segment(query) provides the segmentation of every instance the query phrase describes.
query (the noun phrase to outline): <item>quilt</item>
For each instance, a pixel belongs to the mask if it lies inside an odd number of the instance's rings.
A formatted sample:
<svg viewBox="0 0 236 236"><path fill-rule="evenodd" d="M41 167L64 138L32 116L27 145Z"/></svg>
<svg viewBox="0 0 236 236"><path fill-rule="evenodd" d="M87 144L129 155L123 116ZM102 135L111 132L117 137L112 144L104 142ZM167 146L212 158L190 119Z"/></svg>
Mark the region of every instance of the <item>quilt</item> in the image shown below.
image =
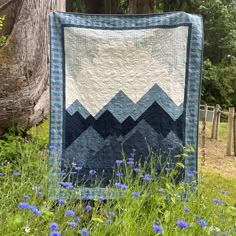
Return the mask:
<svg viewBox="0 0 236 236"><path fill-rule="evenodd" d="M199 102L201 82L203 31L202 17L195 15L182 12L161 14L137 15L100 15L54 12L49 15L50 23L50 143L49 168L49 197L58 198L66 194L73 189L79 197L93 199L101 195L107 198L113 198L121 196L122 192L107 188L114 174L114 169L118 162L126 159L134 165L139 161L143 163L150 151L161 152L164 159L168 155L174 156L183 151L183 147L192 146L196 148L184 161L185 169L183 180L188 181L189 173L197 173L197 159ZM103 180L94 185L94 175Z"/></svg>

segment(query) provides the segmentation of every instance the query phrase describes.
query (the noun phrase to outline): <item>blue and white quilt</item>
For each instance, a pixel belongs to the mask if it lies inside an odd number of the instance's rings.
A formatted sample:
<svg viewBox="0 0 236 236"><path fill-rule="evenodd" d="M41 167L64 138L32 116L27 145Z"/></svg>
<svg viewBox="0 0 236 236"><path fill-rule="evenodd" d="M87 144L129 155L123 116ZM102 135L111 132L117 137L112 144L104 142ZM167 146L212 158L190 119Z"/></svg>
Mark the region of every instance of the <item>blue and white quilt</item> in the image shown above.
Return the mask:
<svg viewBox="0 0 236 236"><path fill-rule="evenodd" d="M185 161L185 173L192 172L197 171L197 155L198 121L201 77L203 32L202 17L181 12L177 13L142 15L91 15L54 12L50 14L50 43L51 49L50 84L51 88L50 165L49 195L58 198L62 191L58 184L63 182L63 176L70 172L74 177L64 178L66 182L78 180L76 190L81 197L85 195L89 198L94 198L98 195L104 195L108 198L117 196L118 192L106 191L106 187L111 179L116 161L123 159L122 152L128 159L131 153L134 160L143 162L150 149L166 153L171 151L171 155L179 154L184 146L195 146L195 151ZM91 185L91 170L96 171L96 176L102 176L103 180L97 188ZM185 174L185 181L189 177Z"/></svg>

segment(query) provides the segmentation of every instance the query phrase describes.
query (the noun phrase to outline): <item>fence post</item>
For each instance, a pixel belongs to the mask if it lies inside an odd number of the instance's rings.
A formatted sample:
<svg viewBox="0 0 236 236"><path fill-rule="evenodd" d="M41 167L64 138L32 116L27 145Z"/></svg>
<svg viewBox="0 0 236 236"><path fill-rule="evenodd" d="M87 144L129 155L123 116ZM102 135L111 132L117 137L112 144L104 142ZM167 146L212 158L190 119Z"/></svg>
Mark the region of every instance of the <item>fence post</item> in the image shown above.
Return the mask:
<svg viewBox="0 0 236 236"><path fill-rule="evenodd" d="M235 112L234 121L234 156L236 156L236 114Z"/></svg>
<svg viewBox="0 0 236 236"><path fill-rule="evenodd" d="M219 137L219 133L220 121L221 117L220 108L221 108L219 104L216 105L217 109L217 114L216 129L216 134L215 138L217 141Z"/></svg>
<svg viewBox="0 0 236 236"><path fill-rule="evenodd" d="M234 115L235 111L234 107L230 107L232 108L229 108L228 121L228 126L227 143L227 149L226 154L227 156L231 156L232 155L233 141L233 133L234 119Z"/></svg>
<svg viewBox="0 0 236 236"><path fill-rule="evenodd" d="M211 139L217 139L218 137L218 122L219 118L218 120L218 115L220 108L220 107L217 103L216 107L215 105L214 114L212 128Z"/></svg>

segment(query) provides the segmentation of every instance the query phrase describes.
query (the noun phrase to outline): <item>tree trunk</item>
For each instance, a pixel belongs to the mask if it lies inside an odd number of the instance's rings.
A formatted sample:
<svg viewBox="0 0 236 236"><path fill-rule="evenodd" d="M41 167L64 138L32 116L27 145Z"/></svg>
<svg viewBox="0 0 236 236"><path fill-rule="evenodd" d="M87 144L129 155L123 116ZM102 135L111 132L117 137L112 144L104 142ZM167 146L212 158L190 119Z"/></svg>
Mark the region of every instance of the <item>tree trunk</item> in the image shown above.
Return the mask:
<svg viewBox="0 0 236 236"><path fill-rule="evenodd" d="M83 3L85 3L85 13L102 14L113 14L117 13L118 9L118 0L87 0Z"/></svg>
<svg viewBox="0 0 236 236"><path fill-rule="evenodd" d="M154 0L129 0L129 13L132 14L140 14L149 13L153 13L154 9Z"/></svg>
<svg viewBox="0 0 236 236"><path fill-rule="evenodd" d="M38 123L47 116L49 109L49 84L48 80L49 74L48 39L48 13L51 11L65 11L65 0L0 0L0 15L7 15L4 24L3 34L9 34L7 42L0 50L0 77L1 81L0 94L0 133L13 126L17 126L25 128L29 128Z"/></svg>

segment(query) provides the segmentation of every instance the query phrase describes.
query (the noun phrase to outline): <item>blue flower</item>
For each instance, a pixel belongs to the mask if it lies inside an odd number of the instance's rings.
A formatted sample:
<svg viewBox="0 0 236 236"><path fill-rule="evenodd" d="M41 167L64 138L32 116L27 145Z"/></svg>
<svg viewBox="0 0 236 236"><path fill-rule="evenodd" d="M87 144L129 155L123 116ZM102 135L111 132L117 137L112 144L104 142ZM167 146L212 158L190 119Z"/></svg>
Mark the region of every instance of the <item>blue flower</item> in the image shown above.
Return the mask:
<svg viewBox="0 0 236 236"><path fill-rule="evenodd" d="M165 171L169 172L170 170L171 172L171 168L167 167L166 166Z"/></svg>
<svg viewBox="0 0 236 236"><path fill-rule="evenodd" d="M96 175L96 171L94 170L90 170L89 173L91 175Z"/></svg>
<svg viewBox="0 0 236 236"><path fill-rule="evenodd" d="M183 220L178 220L176 223L179 228L183 229L188 227L190 225L188 223Z"/></svg>
<svg viewBox="0 0 236 236"><path fill-rule="evenodd" d="M49 226L50 230L54 231L54 230L58 229L59 225L57 223L53 222L52 224L51 222Z"/></svg>
<svg viewBox="0 0 236 236"><path fill-rule="evenodd" d="M138 192L133 192L132 195L134 197L139 197L140 195L140 193Z"/></svg>
<svg viewBox="0 0 236 236"><path fill-rule="evenodd" d="M123 161L121 160L116 160L116 164L118 164L118 165L123 163Z"/></svg>
<svg viewBox="0 0 236 236"><path fill-rule="evenodd" d="M76 171L72 171L71 170L70 175L74 175L78 173Z"/></svg>
<svg viewBox="0 0 236 236"><path fill-rule="evenodd" d="M111 220L107 220L106 223L107 224L111 225L112 223L113 225L113 221Z"/></svg>
<svg viewBox="0 0 236 236"><path fill-rule="evenodd" d="M66 210L66 214L65 212L66 216L74 216L75 214L76 213L72 210Z"/></svg>
<svg viewBox="0 0 236 236"><path fill-rule="evenodd" d="M88 201L89 199L89 197L85 195L82 197L83 202L84 201Z"/></svg>
<svg viewBox="0 0 236 236"><path fill-rule="evenodd" d="M226 232L222 232L222 236L228 236L228 233Z"/></svg>
<svg viewBox="0 0 236 236"><path fill-rule="evenodd" d="M132 160L128 160L127 163L129 165L134 165L134 161Z"/></svg>
<svg viewBox="0 0 236 236"><path fill-rule="evenodd" d="M88 212L92 210L94 208L92 206L88 205L87 204L86 209Z"/></svg>
<svg viewBox="0 0 236 236"><path fill-rule="evenodd" d="M188 176L186 177L194 177L194 174L189 172L185 174Z"/></svg>
<svg viewBox="0 0 236 236"><path fill-rule="evenodd" d="M18 204L18 208L23 209L28 209L29 207L29 203L27 202L21 202Z"/></svg>
<svg viewBox="0 0 236 236"><path fill-rule="evenodd" d="M13 172L13 176L15 177L20 176L20 172Z"/></svg>
<svg viewBox="0 0 236 236"><path fill-rule="evenodd" d="M185 207L184 209L183 207L183 211L186 213L187 213L191 210L189 208Z"/></svg>
<svg viewBox="0 0 236 236"><path fill-rule="evenodd" d="M37 192L37 195L40 196L44 193L42 192Z"/></svg>
<svg viewBox="0 0 236 236"><path fill-rule="evenodd" d="M78 217L77 218L76 216L75 221L77 224L80 220L80 218Z"/></svg>
<svg viewBox="0 0 236 236"><path fill-rule="evenodd" d="M165 190L163 189L159 189L158 192L161 193L165 193Z"/></svg>
<svg viewBox="0 0 236 236"><path fill-rule="evenodd" d="M221 192L223 195L227 195L228 193L222 189Z"/></svg>
<svg viewBox="0 0 236 236"><path fill-rule="evenodd" d="M141 169L139 168L134 168L133 170L137 173L141 171Z"/></svg>
<svg viewBox="0 0 236 236"><path fill-rule="evenodd" d="M30 199L29 198L29 196L27 195L25 195L22 197L26 200Z"/></svg>
<svg viewBox="0 0 236 236"><path fill-rule="evenodd" d="M121 172L116 174L118 177L121 177L125 175Z"/></svg>
<svg viewBox="0 0 236 236"><path fill-rule="evenodd" d="M32 205L28 208L36 215L42 215L42 212L40 210L39 211L35 205Z"/></svg>
<svg viewBox="0 0 236 236"><path fill-rule="evenodd" d="M127 190L128 188L128 186L124 184L122 184L121 187L122 190Z"/></svg>
<svg viewBox="0 0 236 236"><path fill-rule="evenodd" d="M122 184L120 182L116 182L115 185L116 187L120 188Z"/></svg>
<svg viewBox="0 0 236 236"><path fill-rule="evenodd" d="M206 227L208 225L207 222L201 219L201 220L198 221L199 225L202 227Z"/></svg>
<svg viewBox="0 0 236 236"><path fill-rule="evenodd" d="M80 232L82 236L89 236L89 231L86 229L81 229Z"/></svg>
<svg viewBox="0 0 236 236"><path fill-rule="evenodd" d="M63 199L59 199L58 202L59 205L64 205L66 201Z"/></svg>
<svg viewBox="0 0 236 236"><path fill-rule="evenodd" d="M113 212L108 212L107 215L109 217L115 217L115 213Z"/></svg>
<svg viewBox="0 0 236 236"><path fill-rule="evenodd" d="M213 199L213 200L216 204L223 205L222 201L216 198Z"/></svg>
<svg viewBox="0 0 236 236"><path fill-rule="evenodd" d="M143 180L147 181L151 181L152 179L150 175L149 174L145 174L142 178L143 178Z"/></svg>
<svg viewBox="0 0 236 236"><path fill-rule="evenodd" d="M61 233L57 231L52 231L50 234L50 236L61 236Z"/></svg>
<svg viewBox="0 0 236 236"><path fill-rule="evenodd" d="M75 170L79 171L83 168L79 166L74 167L75 169Z"/></svg>
<svg viewBox="0 0 236 236"><path fill-rule="evenodd" d="M99 201L104 201L105 200L104 196L99 196Z"/></svg>
<svg viewBox="0 0 236 236"><path fill-rule="evenodd" d="M153 225L153 230L157 233L162 233L163 232L163 228L159 225L155 223Z"/></svg>
<svg viewBox="0 0 236 236"><path fill-rule="evenodd" d="M199 215L195 215L196 220L200 220L201 218L201 216Z"/></svg>
<svg viewBox="0 0 236 236"><path fill-rule="evenodd" d="M3 176L5 175L1 172L0 173L0 177Z"/></svg>
<svg viewBox="0 0 236 236"><path fill-rule="evenodd" d="M58 184L65 188L69 189L73 188L73 183L71 182L59 182Z"/></svg>
<svg viewBox="0 0 236 236"><path fill-rule="evenodd" d="M68 224L71 228L75 228L77 225L77 223L75 222L69 222Z"/></svg>

